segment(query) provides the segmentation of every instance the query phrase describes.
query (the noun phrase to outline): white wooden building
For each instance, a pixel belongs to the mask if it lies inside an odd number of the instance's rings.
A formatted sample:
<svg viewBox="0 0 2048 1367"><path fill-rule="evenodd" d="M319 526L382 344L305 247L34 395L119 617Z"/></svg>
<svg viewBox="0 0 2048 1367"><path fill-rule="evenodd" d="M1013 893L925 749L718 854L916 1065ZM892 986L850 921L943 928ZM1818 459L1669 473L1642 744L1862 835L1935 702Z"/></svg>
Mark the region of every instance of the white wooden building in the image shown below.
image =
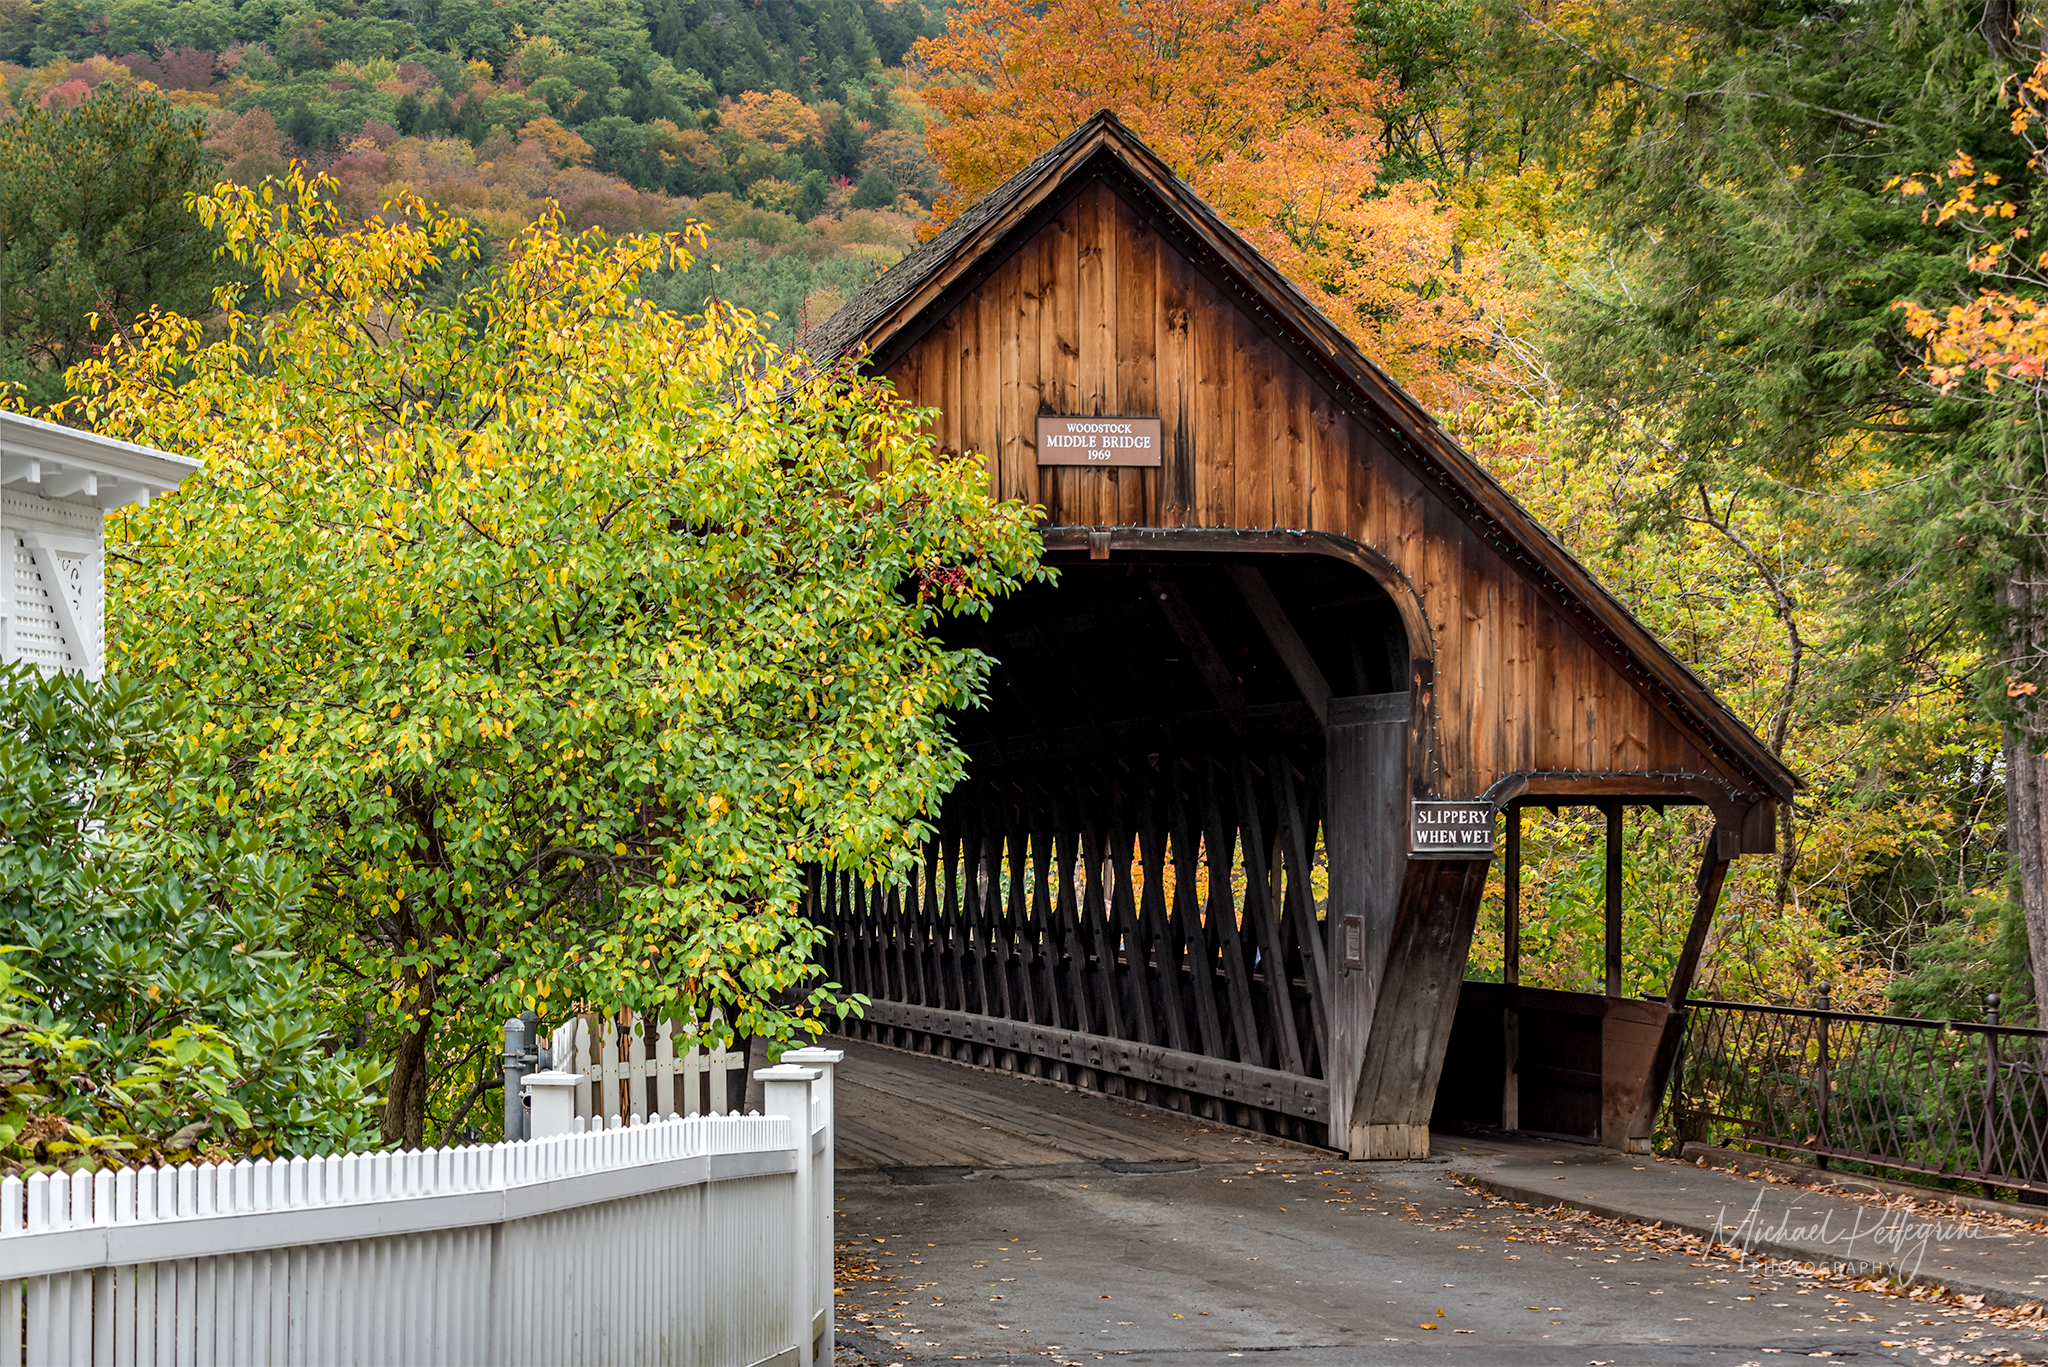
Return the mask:
<svg viewBox="0 0 2048 1367"><path fill-rule="evenodd" d="M0 600L0 661L31 661L47 671L69 670L97 679L104 665L104 517L115 509L172 490L200 466L195 460L0 410L0 545L11 559Z"/></svg>

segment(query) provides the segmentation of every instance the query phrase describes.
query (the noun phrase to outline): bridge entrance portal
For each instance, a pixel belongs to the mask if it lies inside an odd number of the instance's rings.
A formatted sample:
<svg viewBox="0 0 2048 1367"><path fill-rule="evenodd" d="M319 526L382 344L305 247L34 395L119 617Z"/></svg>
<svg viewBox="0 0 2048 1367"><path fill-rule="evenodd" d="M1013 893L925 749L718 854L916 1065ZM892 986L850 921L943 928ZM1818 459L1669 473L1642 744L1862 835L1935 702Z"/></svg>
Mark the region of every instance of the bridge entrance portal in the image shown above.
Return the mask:
<svg viewBox="0 0 2048 1367"><path fill-rule="evenodd" d="M1116 121L1101 114L971 208L812 335L813 356L852 359L891 379L907 401L933 409L939 445L984 455L992 492L1039 506L1056 583L1036 585L945 634L993 657L987 704L956 719L970 762L915 875L893 888L822 876L812 896L833 978L874 1001L854 1031L878 1041L1069 1082L1374 1158L1426 1154L1432 1112L1623 1145L1645 1138L1729 859L1769 849L1795 781L1770 751L1541 528L1411 399ZM1513 913L1520 808L1530 805L1599 805L1610 812L1609 970L1606 994L1531 993L1515 984L1462 984L1471 931L1497 855ZM1712 809L1692 927L1663 1003L1621 995L1619 829L1629 804L1699 804ZM1520 1039L1568 1042L1525 1068Z"/></svg>

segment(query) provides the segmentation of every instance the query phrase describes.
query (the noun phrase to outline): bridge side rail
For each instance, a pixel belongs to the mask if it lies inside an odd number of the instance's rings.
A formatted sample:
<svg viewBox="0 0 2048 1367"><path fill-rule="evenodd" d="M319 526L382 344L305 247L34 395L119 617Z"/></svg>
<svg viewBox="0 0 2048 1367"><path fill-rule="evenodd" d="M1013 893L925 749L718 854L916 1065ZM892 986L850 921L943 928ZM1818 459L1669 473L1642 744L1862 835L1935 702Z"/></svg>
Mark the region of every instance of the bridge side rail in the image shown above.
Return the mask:
<svg viewBox="0 0 2048 1367"><path fill-rule="evenodd" d="M951 797L922 862L899 886L871 886L846 873L820 872L811 895L812 915L830 930L822 960L832 979L873 999L863 1019L842 1026L854 1034L1267 1128L1322 1144L1328 1136L1331 963L1324 909L1316 893L1326 841L1321 746L1296 736L1257 746L1190 746L1116 758L1068 757L1011 766L985 764Z"/></svg>
<svg viewBox="0 0 2048 1367"><path fill-rule="evenodd" d="M1693 999L1686 1003L1686 1036L1665 1116L1681 1143L1737 1143L1761 1149L1812 1155L1822 1167L1834 1160L1984 1187L1986 1195L2003 1188L2038 1199L2048 1193L2048 1030L1998 1024L1998 998L1988 998L1985 1023L1944 1021L1833 1010L1825 984L1814 1008Z"/></svg>

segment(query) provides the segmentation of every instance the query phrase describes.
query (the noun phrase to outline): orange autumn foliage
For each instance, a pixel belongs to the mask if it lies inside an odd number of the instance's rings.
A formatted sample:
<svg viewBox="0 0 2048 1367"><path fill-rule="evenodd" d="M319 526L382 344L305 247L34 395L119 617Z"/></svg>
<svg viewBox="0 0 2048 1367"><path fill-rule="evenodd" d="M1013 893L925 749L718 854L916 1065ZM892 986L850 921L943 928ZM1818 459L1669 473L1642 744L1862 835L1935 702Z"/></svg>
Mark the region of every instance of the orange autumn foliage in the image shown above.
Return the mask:
<svg viewBox="0 0 2048 1367"><path fill-rule="evenodd" d="M2048 268L2024 227L2014 222L2020 207L2000 188L1999 176L1979 169L1960 149L1944 172L1921 178L1898 178L1891 182L1909 198L1932 194L1929 182L1947 188L1947 201L1923 212L1922 221L1957 226L1976 239L1968 259L1971 270L2007 288L1982 287L1974 300L1937 309L1906 299L1892 305L1905 314L1907 330L1923 343L1923 358L1930 382L1947 394L1973 375L1993 394L2006 382L2031 385L2038 391L2048 379ZM2048 55L2015 85L2009 128L2030 150L2029 169L2040 171L2048 149Z"/></svg>
<svg viewBox="0 0 2048 1367"><path fill-rule="evenodd" d="M763 142L781 152L822 135L817 113L787 91L748 91L728 106L723 120L745 137Z"/></svg>
<svg viewBox="0 0 2048 1367"><path fill-rule="evenodd" d="M583 138L551 117L543 116L531 120L520 129L517 142L522 146L534 145L558 167L581 166L587 164L592 154L592 148Z"/></svg>
<svg viewBox="0 0 2048 1367"><path fill-rule="evenodd" d="M1422 186L1381 184L1378 109L1392 90L1363 69L1346 6L1318 0L1052 0L1028 7L1017 0L961 0L940 37L919 40L916 51L934 78L922 94L944 120L931 128L927 143L953 188L935 207L931 232L1100 109L1110 109L1374 358L1428 402L1442 409L1468 398L1471 361L1487 350L1503 313L1497 276L1488 258L1454 252L1455 211Z"/></svg>

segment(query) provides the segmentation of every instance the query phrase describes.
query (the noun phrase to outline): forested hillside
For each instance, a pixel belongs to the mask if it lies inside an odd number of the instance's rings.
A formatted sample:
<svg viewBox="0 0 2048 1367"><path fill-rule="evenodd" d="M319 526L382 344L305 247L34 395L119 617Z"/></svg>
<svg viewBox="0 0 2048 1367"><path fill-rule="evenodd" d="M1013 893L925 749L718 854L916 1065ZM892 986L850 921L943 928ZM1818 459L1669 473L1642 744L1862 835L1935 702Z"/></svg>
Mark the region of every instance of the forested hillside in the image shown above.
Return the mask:
<svg viewBox="0 0 2048 1367"><path fill-rule="evenodd" d="M2042 688L2048 681L2048 472L2044 472L2041 226L2042 28L2010 6L1894 0L1837 8L1739 1L1591 0L1534 8L1488 0L962 0L945 7L916 0L363 0L0 0L0 373L41 403L62 395L64 373L153 306L205 316L207 288L228 278L181 194L221 177L254 186L298 159L332 178L331 198L357 223L403 192L452 208L501 243L554 201L569 224L620 235L705 225L708 262L648 279L649 300L691 314L715 295L775 316L770 335L790 345L876 272L1098 108L1111 107L1366 350L1416 392L1800 774L1808 786L1779 833L1779 857L1740 863L1702 985L1724 996L1799 1000L1829 981L1839 1002L1972 1017L1992 990L2029 1015L2048 963ZM1568 812L1531 820L1527 979L1565 988L1597 984L1602 953L1598 821ZM1676 810L1630 828L1630 990L1656 988L1684 931L1701 817ZM1498 971L1498 902L1475 943L1475 974Z"/></svg>
<svg viewBox="0 0 2048 1367"><path fill-rule="evenodd" d="M772 332L786 344L806 314L820 314L913 243L917 224L939 187L937 168L924 149L925 107L901 68L912 42L939 29L939 15L916 0L800 0L722 5L700 0L333 5L153 1L77 4L62 0L0 0L0 105L12 112L66 110L96 91L158 93L203 145L209 174L252 185L298 159L337 178L344 203L365 215L401 191L461 210L502 239L555 199L572 226L659 232L700 218L713 233L719 292L777 318ZM709 286L669 282L670 302L700 308Z"/></svg>

